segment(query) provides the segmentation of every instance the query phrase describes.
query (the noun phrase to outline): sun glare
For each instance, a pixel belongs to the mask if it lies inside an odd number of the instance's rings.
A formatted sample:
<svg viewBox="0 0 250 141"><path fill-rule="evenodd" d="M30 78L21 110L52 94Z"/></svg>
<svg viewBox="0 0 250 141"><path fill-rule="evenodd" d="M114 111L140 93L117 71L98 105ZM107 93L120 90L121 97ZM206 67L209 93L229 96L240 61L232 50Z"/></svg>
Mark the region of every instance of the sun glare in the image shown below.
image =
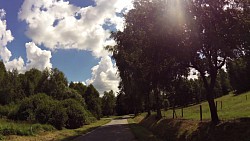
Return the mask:
<svg viewBox="0 0 250 141"><path fill-rule="evenodd" d="M183 4L182 0L166 0L167 5L167 9L168 15L167 13L168 18L167 16L168 20L169 20L175 25L181 25L184 21L185 18L183 10Z"/></svg>

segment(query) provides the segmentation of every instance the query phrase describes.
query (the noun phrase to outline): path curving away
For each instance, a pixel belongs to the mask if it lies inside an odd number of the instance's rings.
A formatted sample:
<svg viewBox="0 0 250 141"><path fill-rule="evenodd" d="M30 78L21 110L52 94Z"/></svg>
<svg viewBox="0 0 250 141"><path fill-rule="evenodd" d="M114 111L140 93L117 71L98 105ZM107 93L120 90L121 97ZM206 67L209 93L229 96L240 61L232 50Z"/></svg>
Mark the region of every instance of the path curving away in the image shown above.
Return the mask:
<svg viewBox="0 0 250 141"><path fill-rule="evenodd" d="M72 141L136 141L136 140L130 129L128 125L127 119L125 116L124 118L118 119L113 120L107 124L102 126L91 132L77 138Z"/></svg>

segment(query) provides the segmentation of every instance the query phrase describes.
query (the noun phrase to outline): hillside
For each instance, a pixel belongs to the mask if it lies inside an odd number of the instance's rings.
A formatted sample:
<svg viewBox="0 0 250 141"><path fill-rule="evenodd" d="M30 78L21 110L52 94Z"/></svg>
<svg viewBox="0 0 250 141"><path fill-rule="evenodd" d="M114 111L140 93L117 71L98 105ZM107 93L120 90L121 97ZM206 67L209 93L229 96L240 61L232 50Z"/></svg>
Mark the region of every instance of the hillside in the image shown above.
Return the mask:
<svg viewBox="0 0 250 141"><path fill-rule="evenodd" d="M156 120L154 112L153 115L146 118L146 113L143 113L133 119L133 123L138 123L137 126L141 126L145 129L154 134L158 139L154 139L154 141L164 140L173 141L223 141L221 140L230 141L239 141L237 140L245 141L249 141L250 127L250 109L249 111L250 103L250 92L249 92L236 96L232 95L232 94L224 96L220 98L216 99L216 101L222 101L222 110L221 107L220 102L218 102L218 113L221 120L220 124L215 125L210 122L208 104L205 102L201 103L203 110L203 116L204 120L200 122L199 111L199 105L194 105L183 109L185 117L181 118L181 109L176 109L177 119L172 119L172 110L168 110L163 118L159 120ZM133 131L140 141L140 135L136 135L139 131ZM140 130L140 128L136 128L138 129L133 130Z"/></svg>
<svg viewBox="0 0 250 141"><path fill-rule="evenodd" d="M250 92L248 92L236 96L232 94L227 95L216 99L215 101L217 101L217 106L218 114L221 120L233 119L245 117L250 117ZM202 105L202 113L203 119L210 119L210 116L208 104L207 102L202 102L201 104L195 105L189 107L183 108L183 118L186 119L192 119L199 120L200 118L200 105ZM166 111L168 112L163 112L163 117L164 115L168 118L172 118L173 117L172 115L173 111L171 110ZM176 112L177 118L181 118L181 109L176 109ZM221 100L222 102L222 108L221 105Z"/></svg>

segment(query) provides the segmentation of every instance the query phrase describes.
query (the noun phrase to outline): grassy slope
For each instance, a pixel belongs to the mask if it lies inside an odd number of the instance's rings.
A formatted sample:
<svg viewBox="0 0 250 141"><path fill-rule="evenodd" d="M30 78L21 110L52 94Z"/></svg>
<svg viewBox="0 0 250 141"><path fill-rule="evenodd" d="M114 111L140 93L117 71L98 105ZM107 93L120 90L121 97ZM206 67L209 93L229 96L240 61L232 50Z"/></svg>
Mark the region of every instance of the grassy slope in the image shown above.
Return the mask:
<svg viewBox="0 0 250 141"><path fill-rule="evenodd" d="M224 121L218 125L214 125L209 122L200 122L196 120L173 119L164 119L156 120L154 115L144 119L140 121L140 125L149 130L153 132L157 137L163 139L161 140L174 141L249 141L250 137L249 138L250 132L250 122L235 120L237 121ZM140 118L144 116L139 116L139 118ZM137 119L138 117L134 118Z"/></svg>
<svg viewBox="0 0 250 141"><path fill-rule="evenodd" d="M155 120L154 115L147 118L145 118L146 112L134 118L135 123L140 123L143 127L151 131L160 138L164 140L173 141L225 141L250 141L250 120L245 121L236 118L250 117L250 92L237 96L229 95L216 99L216 101L223 101L223 106L220 110L220 103L218 103L218 113L223 122L216 126L210 123L208 119L202 122L199 121L199 105L189 106L191 107L184 108L184 118L172 119L172 111L170 110L165 113L167 118L163 118L159 120ZM210 119L210 115L207 102L202 102L203 112L203 118ZM175 111L177 111L177 116L180 117L181 115L181 110L179 109ZM248 100L246 100L246 95L248 95Z"/></svg>
<svg viewBox="0 0 250 141"><path fill-rule="evenodd" d="M133 119L131 118L128 119L129 126L131 130L135 136L138 141L161 141L160 139L156 137L153 133L146 128L137 124L138 121L138 118L143 118L143 116L138 116L138 117ZM137 121L135 121L136 119Z"/></svg>
<svg viewBox="0 0 250 141"><path fill-rule="evenodd" d="M5 140L18 141L43 141L60 140L71 140L80 135L84 134L93 130L100 126L105 124L111 121L111 119L109 119L105 118L98 121L89 125L84 125L83 127L76 129L71 129L73 130L68 129L60 130L56 130L49 132L40 132L39 134L32 136L19 136L15 135L7 136L6 135ZM24 126L28 126L26 125L21 125Z"/></svg>
<svg viewBox="0 0 250 141"><path fill-rule="evenodd" d="M218 114L220 118L220 119L224 120L225 119L232 119L244 117L250 117L250 92L249 92L236 96L232 95L232 94L224 96L220 98L216 99L217 102L218 100ZM199 120L200 118L200 116L199 105L196 105L185 108L184 109L184 119L192 119ZM210 119L210 113L209 109L208 104L207 102L203 102L202 104L201 102L203 114L203 119ZM166 115L167 118L172 118L172 110L168 110L167 112L163 112L163 115ZM176 110L177 116L179 119L181 116L181 110L179 109ZM222 108L221 110L221 105L220 101L222 101ZM246 94L248 98L246 101Z"/></svg>

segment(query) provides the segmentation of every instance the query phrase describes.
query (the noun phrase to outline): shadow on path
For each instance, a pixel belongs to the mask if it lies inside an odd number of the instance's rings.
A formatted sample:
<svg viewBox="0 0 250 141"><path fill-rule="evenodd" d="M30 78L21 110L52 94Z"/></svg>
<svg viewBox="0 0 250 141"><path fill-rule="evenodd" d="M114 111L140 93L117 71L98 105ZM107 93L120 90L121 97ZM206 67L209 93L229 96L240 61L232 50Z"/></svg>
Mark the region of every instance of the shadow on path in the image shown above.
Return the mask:
<svg viewBox="0 0 250 141"><path fill-rule="evenodd" d="M129 126L128 125L127 118L125 117L121 119L117 119L113 120L109 123L91 132L79 137L74 139L73 141L136 141L134 136L130 130Z"/></svg>

